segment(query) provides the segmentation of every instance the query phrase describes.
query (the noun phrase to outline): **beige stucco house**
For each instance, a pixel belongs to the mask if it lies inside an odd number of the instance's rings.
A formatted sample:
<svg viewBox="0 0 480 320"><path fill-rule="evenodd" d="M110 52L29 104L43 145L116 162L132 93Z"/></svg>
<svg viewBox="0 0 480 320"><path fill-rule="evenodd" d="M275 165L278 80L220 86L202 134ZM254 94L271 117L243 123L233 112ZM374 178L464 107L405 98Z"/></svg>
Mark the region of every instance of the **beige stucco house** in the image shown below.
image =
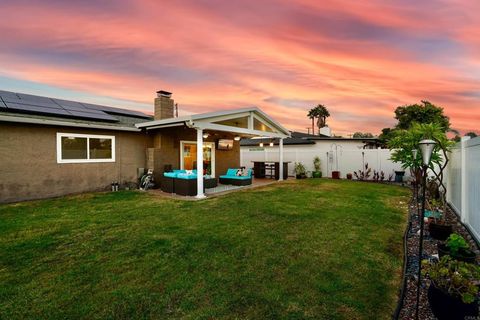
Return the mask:
<svg viewBox="0 0 480 320"><path fill-rule="evenodd" d="M154 116L130 110L0 90L0 202L10 202L59 196L68 194L109 189L112 182L117 182L122 186L134 186L146 168L152 168L157 179L167 170L176 168L205 170L214 177L225 173L228 168L240 167L240 138L268 137L282 140L289 136L289 131L256 107L176 117L171 93L158 91L154 103ZM197 197L203 197L203 180L199 174Z"/></svg>

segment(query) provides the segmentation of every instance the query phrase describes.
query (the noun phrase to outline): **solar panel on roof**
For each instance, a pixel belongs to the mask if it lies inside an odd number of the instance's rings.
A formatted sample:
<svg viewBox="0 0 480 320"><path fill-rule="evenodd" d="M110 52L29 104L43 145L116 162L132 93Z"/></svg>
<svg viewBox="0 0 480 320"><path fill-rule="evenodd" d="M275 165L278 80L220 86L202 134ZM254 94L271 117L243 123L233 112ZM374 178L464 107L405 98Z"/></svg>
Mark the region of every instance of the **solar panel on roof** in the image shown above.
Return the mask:
<svg viewBox="0 0 480 320"><path fill-rule="evenodd" d="M97 113L81 112L77 111L73 111L69 110L68 112L72 115L76 117L92 119L103 120L114 121L118 121L118 119L112 116L105 113L101 114Z"/></svg>
<svg viewBox="0 0 480 320"><path fill-rule="evenodd" d="M18 99L18 97L15 93L11 92L5 91L0 90L0 95L2 98L13 97L17 99Z"/></svg>
<svg viewBox="0 0 480 320"><path fill-rule="evenodd" d="M50 108L41 106L37 106L25 104L15 103L9 102L5 102L6 105L8 109L10 109L20 111L28 111L32 112L49 114L58 115L64 115L62 116L69 115L67 111L62 108Z"/></svg>
<svg viewBox="0 0 480 320"><path fill-rule="evenodd" d="M12 97L7 97L2 99L6 102L15 103L16 103L28 105L58 109L62 109L62 107L52 101L44 100L35 101L22 99L16 99Z"/></svg>
<svg viewBox="0 0 480 320"><path fill-rule="evenodd" d="M47 97L45 97L33 95L18 93L17 94L17 95L23 103L30 104L37 104L41 103L46 104L54 104L55 102L51 99Z"/></svg>
<svg viewBox="0 0 480 320"><path fill-rule="evenodd" d="M75 118L84 118L88 119L113 121L117 122L120 120L109 114L109 113L128 116L146 118L150 118L149 116L137 111L127 110L112 107L90 104L67 100L50 98L39 96L0 90L0 107L9 109L20 112L27 112L54 115L65 117L68 116Z"/></svg>
<svg viewBox="0 0 480 320"><path fill-rule="evenodd" d="M130 110L122 109L111 107L92 104L86 103L82 103L84 106L90 109L99 110L111 113L113 113L130 116L146 118L150 117L141 112Z"/></svg>
<svg viewBox="0 0 480 320"><path fill-rule="evenodd" d="M85 109L85 107L79 102L66 100L53 98L52 100L58 104L64 106L65 108L65 106L81 108Z"/></svg>
<svg viewBox="0 0 480 320"><path fill-rule="evenodd" d="M98 114L106 114L103 112L98 110L88 109L82 106L72 106L62 105L62 108L69 111L71 110L72 111L86 112Z"/></svg>

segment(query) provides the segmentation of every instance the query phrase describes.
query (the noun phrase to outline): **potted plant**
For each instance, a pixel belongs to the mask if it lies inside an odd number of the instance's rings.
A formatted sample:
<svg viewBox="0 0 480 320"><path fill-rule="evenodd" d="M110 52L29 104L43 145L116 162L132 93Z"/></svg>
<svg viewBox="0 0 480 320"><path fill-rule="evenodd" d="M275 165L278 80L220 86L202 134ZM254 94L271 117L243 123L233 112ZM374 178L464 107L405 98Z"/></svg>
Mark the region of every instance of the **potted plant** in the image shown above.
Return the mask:
<svg viewBox="0 0 480 320"><path fill-rule="evenodd" d="M441 258L446 255L450 256L453 259L470 263L475 263L476 254L470 249L468 244L466 240L459 234L453 233L448 238L445 244L439 243L437 245L439 257Z"/></svg>
<svg viewBox="0 0 480 320"><path fill-rule="evenodd" d="M353 178L352 173L347 173L346 177L347 177L348 180L352 180L352 176Z"/></svg>
<svg viewBox="0 0 480 320"><path fill-rule="evenodd" d="M321 162L320 157L316 156L313 160L314 170L312 173L312 177L315 178L320 178L322 177L321 166Z"/></svg>
<svg viewBox="0 0 480 320"><path fill-rule="evenodd" d="M453 231L452 226L445 223L445 218L443 212L444 210L440 209L441 205L442 207L441 199L436 199L434 198L429 201L429 205L431 209L433 219L431 219L428 225L429 231L431 237L437 240L445 241L450 235Z"/></svg>
<svg viewBox="0 0 480 320"><path fill-rule="evenodd" d="M437 263L426 263L425 272L431 280L431 283L428 292L428 299L432 312L439 320L446 319L466 319L468 316L474 318L478 316L478 300L477 298L480 273L480 269L477 265L454 260L449 256L445 256Z"/></svg>
<svg viewBox="0 0 480 320"><path fill-rule="evenodd" d="M340 171L332 171L332 179L340 179Z"/></svg>
<svg viewBox="0 0 480 320"><path fill-rule="evenodd" d="M305 179L306 177L306 169L304 165L300 162L295 162L294 167L294 169L296 176L297 179Z"/></svg>

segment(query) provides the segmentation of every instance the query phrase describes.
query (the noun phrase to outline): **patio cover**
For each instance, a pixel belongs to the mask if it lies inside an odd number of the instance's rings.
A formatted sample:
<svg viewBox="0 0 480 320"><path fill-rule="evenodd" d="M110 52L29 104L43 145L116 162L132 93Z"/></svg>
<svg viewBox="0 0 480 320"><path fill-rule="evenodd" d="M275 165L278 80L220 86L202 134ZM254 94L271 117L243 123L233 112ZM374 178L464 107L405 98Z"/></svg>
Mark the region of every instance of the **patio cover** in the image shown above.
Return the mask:
<svg viewBox="0 0 480 320"><path fill-rule="evenodd" d="M202 150L203 144L203 130L209 130L233 133L243 137L254 138L254 137L279 138L280 168L280 180L283 176L283 139L291 136L290 132L276 121L256 107L247 108L221 111L188 115L174 118L170 118L139 123L134 126L148 130L180 126L186 126L197 130L197 144L198 150ZM201 198L205 197L203 190L203 175L197 175L197 197ZM202 172L203 156L203 152L197 152L197 168L198 172Z"/></svg>

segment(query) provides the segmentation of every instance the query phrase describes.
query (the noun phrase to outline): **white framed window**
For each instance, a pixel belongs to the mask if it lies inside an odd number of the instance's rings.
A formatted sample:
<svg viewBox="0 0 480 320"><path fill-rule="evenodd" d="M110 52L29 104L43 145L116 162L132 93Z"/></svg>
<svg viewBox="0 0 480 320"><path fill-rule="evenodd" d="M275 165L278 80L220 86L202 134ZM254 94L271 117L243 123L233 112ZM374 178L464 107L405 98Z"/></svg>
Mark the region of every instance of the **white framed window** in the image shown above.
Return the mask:
<svg viewBox="0 0 480 320"><path fill-rule="evenodd" d="M82 134L72 133L57 133L57 163L84 163L107 162L115 162L115 136Z"/></svg>

